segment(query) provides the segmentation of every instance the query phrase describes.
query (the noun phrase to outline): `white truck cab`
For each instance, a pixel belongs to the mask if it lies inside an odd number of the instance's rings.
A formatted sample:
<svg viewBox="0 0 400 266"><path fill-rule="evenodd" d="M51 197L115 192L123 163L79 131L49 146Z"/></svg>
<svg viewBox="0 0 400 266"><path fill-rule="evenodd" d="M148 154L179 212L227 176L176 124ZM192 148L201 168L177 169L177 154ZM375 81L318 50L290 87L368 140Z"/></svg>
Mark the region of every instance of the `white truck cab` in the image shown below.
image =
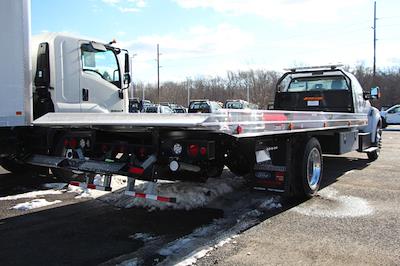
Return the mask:
<svg viewBox="0 0 400 266"><path fill-rule="evenodd" d="M125 85L130 78L125 74L129 72L125 65L121 65L121 61L126 59L121 54L127 55L126 51L104 44L69 36L52 33L46 33L32 38L32 63L34 102L34 117L36 118L48 112L95 112L99 113L122 112L128 112L128 93Z"/></svg>
<svg viewBox="0 0 400 266"><path fill-rule="evenodd" d="M380 138L380 129L382 124L379 112L376 108L371 106L370 100L379 98L379 88L377 87L368 91L364 90L354 75L342 69L340 65L327 65L329 66L303 67L291 69L281 77L278 82L276 90L274 108L278 110L307 111L318 111L344 113L368 114L368 125L360 127L361 132L370 133L372 143L378 142Z"/></svg>

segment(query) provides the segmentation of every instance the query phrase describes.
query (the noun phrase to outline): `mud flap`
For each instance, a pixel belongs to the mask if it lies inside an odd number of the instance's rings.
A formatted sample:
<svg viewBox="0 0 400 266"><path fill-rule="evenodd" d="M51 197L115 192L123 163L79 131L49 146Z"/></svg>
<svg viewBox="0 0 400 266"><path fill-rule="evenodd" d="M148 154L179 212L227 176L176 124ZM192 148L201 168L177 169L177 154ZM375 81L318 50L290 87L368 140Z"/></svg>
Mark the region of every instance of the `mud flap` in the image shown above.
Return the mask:
<svg viewBox="0 0 400 266"><path fill-rule="evenodd" d="M290 196L296 194L296 154L298 145L297 144L298 140L291 138L283 138L279 139L273 139L257 143L256 148L256 161L253 168L252 183L254 189L267 191L282 194L285 196Z"/></svg>

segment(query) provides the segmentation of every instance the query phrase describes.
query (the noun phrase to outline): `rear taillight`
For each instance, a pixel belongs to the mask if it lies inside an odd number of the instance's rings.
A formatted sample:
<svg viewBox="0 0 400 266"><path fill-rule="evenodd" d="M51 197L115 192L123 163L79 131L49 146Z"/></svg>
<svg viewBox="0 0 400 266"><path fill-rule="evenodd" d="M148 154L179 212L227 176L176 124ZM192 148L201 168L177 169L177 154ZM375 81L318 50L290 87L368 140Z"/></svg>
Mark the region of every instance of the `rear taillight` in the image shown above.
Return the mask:
<svg viewBox="0 0 400 266"><path fill-rule="evenodd" d="M68 139L64 139L64 142L63 143L65 148L68 148L69 146L69 140Z"/></svg>
<svg viewBox="0 0 400 266"><path fill-rule="evenodd" d="M188 149L188 154L193 157L196 157L198 155L199 151L199 145L195 144L189 144Z"/></svg>
<svg viewBox="0 0 400 266"><path fill-rule="evenodd" d="M78 143L77 139L73 138L70 140L70 147L74 149L77 147Z"/></svg>
<svg viewBox="0 0 400 266"><path fill-rule="evenodd" d="M239 134L243 133L243 131L244 131L242 126L238 125L236 129L236 133Z"/></svg>
<svg viewBox="0 0 400 266"><path fill-rule="evenodd" d="M129 173L137 175L142 175L144 173L144 169L140 167L130 167L128 170Z"/></svg>
<svg viewBox="0 0 400 266"><path fill-rule="evenodd" d="M207 148L205 147L201 147L200 149L200 153L202 156L206 156L207 154Z"/></svg>

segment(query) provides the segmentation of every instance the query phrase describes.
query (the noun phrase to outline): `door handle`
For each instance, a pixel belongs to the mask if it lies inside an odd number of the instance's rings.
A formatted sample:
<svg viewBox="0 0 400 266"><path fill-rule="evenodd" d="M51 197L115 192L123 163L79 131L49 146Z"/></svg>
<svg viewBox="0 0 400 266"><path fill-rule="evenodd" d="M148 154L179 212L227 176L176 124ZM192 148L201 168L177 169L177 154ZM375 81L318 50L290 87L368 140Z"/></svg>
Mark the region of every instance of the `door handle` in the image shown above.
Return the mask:
<svg viewBox="0 0 400 266"><path fill-rule="evenodd" d="M88 101L89 99L89 90L84 88L82 90L82 101Z"/></svg>

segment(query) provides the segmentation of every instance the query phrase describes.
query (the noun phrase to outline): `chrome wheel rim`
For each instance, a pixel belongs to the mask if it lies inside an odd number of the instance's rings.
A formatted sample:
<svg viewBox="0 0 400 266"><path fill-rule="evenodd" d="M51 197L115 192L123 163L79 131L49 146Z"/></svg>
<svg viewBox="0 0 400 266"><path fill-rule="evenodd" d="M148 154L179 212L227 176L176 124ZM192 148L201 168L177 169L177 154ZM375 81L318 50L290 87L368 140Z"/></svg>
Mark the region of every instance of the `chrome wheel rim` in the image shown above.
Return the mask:
<svg viewBox="0 0 400 266"><path fill-rule="evenodd" d="M321 158L320 151L316 148L314 147L311 151L308 156L307 163L307 178L308 184L311 190L313 190L317 189L321 176Z"/></svg>
<svg viewBox="0 0 400 266"><path fill-rule="evenodd" d="M376 139L378 150L379 153L382 146L382 129L380 126L377 130L376 135Z"/></svg>

